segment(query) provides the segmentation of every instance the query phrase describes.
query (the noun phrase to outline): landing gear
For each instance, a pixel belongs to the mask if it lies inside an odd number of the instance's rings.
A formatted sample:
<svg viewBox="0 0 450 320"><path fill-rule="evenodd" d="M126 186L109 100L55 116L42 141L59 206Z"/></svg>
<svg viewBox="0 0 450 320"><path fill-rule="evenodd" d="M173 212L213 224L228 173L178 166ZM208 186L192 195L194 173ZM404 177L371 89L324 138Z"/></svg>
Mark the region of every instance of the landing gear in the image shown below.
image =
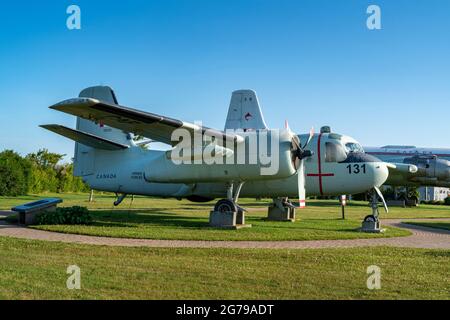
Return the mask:
<svg viewBox="0 0 450 320"><path fill-rule="evenodd" d="M237 207L236 203L232 200L226 199L222 199L217 202L214 208L214 211L219 212L233 212L238 210Z"/></svg>
<svg viewBox="0 0 450 320"><path fill-rule="evenodd" d="M375 189L372 192L371 203L372 213L373 214L365 218L372 217L374 217L373 218L375 222L379 220L378 218L379 216L378 196L378 195Z"/></svg>
<svg viewBox="0 0 450 320"><path fill-rule="evenodd" d="M275 221L289 221L294 222L296 217L295 214L295 206L289 201L287 197L282 198L273 198L273 204L270 205L268 209L268 220Z"/></svg>
<svg viewBox="0 0 450 320"><path fill-rule="evenodd" d="M362 224L361 230L362 232L375 233L381 233L385 231L385 230L380 228L379 213L379 208L378 204L379 204L378 198L380 194L375 188L372 190L371 201L370 205L372 210L372 214L365 217ZM382 199L383 201L384 203L384 199Z"/></svg>
<svg viewBox="0 0 450 320"><path fill-rule="evenodd" d="M116 192L117 199L114 203L114 206L119 206L127 196L127 194L122 194L120 197Z"/></svg>
<svg viewBox="0 0 450 320"><path fill-rule="evenodd" d="M364 218L364 222L377 222L378 220L378 218L373 215L369 215Z"/></svg>
<svg viewBox="0 0 450 320"><path fill-rule="evenodd" d="M234 184L232 183L229 184L227 190L227 199L220 200L215 204L214 209L210 214L210 225L214 227L236 229L244 227L251 227L251 225L245 225L245 212L246 210L242 208L237 204L242 187L244 184L244 182L240 182L237 186L236 190L233 195Z"/></svg>

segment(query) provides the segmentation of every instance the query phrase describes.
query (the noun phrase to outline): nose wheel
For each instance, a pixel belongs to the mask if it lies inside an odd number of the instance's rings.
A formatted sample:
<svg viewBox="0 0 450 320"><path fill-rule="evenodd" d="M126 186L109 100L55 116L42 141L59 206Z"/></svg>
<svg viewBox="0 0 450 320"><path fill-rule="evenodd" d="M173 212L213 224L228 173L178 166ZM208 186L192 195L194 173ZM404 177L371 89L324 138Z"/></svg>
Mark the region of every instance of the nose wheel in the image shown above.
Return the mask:
<svg viewBox="0 0 450 320"><path fill-rule="evenodd" d="M380 221L377 219L379 218L373 215L369 215L364 218L364 222L375 222Z"/></svg>

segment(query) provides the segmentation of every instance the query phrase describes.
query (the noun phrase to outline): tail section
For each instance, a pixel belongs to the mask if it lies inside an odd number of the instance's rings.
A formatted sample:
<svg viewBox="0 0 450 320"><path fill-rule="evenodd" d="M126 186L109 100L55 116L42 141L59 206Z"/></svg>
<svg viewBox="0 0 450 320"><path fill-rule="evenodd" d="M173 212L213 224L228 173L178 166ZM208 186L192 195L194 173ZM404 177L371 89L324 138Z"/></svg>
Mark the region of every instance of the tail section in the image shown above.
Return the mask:
<svg viewBox="0 0 450 320"><path fill-rule="evenodd" d="M232 96L225 126L225 129L239 129L250 130L267 129L267 127L255 92L251 90L240 90L232 93Z"/></svg>
<svg viewBox="0 0 450 320"><path fill-rule="evenodd" d="M79 118L77 118L76 130L84 132L108 140L121 145L130 146L132 145L132 135L115 128L113 128L106 126L101 123L95 123L91 121ZM95 170L95 155L96 149L77 142L75 145L74 170L74 176L88 176L94 174ZM113 90L109 87L105 86L96 86L85 89L80 93L79 97L92 98L114 104L119 104Z"/></svg>

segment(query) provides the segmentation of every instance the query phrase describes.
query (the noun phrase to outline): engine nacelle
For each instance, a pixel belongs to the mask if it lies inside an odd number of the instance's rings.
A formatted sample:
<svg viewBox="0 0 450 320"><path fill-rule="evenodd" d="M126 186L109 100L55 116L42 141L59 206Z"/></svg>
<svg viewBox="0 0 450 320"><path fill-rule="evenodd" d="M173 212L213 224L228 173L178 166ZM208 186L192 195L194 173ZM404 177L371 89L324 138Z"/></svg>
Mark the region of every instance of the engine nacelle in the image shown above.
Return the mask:
<svg viewBox="0 0 450 320"><path fill-rule="evenodd" d="M413 156L415 157L405 158L404 163L412 164L418 167L418 171L415 176L422 179L415 179L427 185L429 184L436 185L438 181L445 182L446 184L450 183L450 162L444 159L440 159L436 156Z"/></svg>
<svg viewBox="0 0 450 320"><path fill-rule="evenodd" d="M178 146L153 160L146 166L145 173L146 182L175 183L218 182L282 179L295 175L296 169L292 157L292 134L286 130L262 130L250 132L239 132L245 141L233 145L217 146L205 144L199 148L190 147L182 150ZM192 153L193 149L198 150Z"/></svg>

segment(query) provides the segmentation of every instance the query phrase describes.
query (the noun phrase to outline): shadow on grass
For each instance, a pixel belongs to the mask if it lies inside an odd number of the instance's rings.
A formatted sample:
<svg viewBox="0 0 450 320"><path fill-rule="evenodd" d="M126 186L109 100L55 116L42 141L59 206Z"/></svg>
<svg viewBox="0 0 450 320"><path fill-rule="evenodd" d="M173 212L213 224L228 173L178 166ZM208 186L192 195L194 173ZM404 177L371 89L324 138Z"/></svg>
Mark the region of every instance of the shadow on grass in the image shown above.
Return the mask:
<svg viewBox="0 0 450 320"><path fill-rule="evenodd" d="M145 224L161 226L162 227L167 226L172 227L195 228L202 228L209 227L209 221L203 217L185 217L177 215L173 213L162 212L158 210L151 209L146 211L145 213L141 212L127 211L115 211L107 213L104 211L91 210L94 221L91 225L108 227L112 226L123 227L137 227L132 224Z"/></svg>
<svg viewBox="0 0 450 320"><path fill-rule="evenodd" d="M209 226L209 220L205 217L183 216L154 209L149 209L144 212L128 211L126 210L116 211L90 210L93 215L94 221L91 225L98 227L116 227L137 228L138 224L162 227L175 227L197 229L216 229ZM265 230L274 229L290 231L303 230L331 231L338 232L356 232L355 225L347 225L350 223L339 219L319 220L308 220L307 222L299 221L294 223L290 222L280 222L268 221L267 218L247 216L246 221ZM324 221L329 227L323 227Z"/></svg>
<svg viewBox="0 0 450 320"><path fill-rule="evenodd" d="M425 255L430 256L434 258L450 258L450 251L428 251L424 253Z"/></svg>

